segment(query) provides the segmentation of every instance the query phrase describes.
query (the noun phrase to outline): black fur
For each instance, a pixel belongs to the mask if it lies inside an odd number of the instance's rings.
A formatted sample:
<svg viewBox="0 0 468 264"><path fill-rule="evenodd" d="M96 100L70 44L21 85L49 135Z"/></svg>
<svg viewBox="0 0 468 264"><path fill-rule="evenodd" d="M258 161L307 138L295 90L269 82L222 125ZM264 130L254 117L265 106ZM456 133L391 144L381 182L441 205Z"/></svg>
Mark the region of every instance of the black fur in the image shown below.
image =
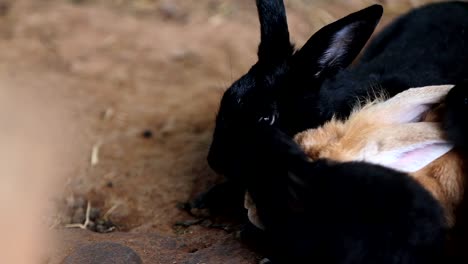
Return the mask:
<svg viewBox="0 0 468 264"><path fill-rule="evenodd" d="M333 165L320 161L313 164L305 162L304 154L295 146L283 152L284 140L277 139L278 133L273 133L273 140L267 140L269 132L257 126L285 132L289 136L305 129L315 127L330 119L333 115L346 116L359 97L369 97L372 89L380 88L393 95L410 87L454 82L467 75L465 64L468 52L464 29L468 29L468 11L466 4L456 3L435 4L413 11L396 22L371 44L361 63L351 69L345 69L357 55L372 33L382 14L382 7L375 5L350 15L321 29L299 51L294 52L290 43L283 1L257 0L261 29L261 43L258 51L259 61L226 91L222 99L208 159L210 166L236 185L249 190L258 206L274 251L274 257L282 263L287 259L310 260L322 255L331 258L327 263L429 263L436 260L443 238L443 223L441 209L431 196L405 175L379 167L360 163ZM288 203L288 175L294 169L296 174L306 183L296 191L302 195L292 208ZM362 225L372 217L368 212L375 212L382 224L372 230L372 225ZM225 197L216 197L218 201L233 199L229 192L217 191ZM412 240L415 234L427 240ZM390 232L396 237L388 238L385 232ZM395 221L385 221L386 217Z"/></svg>
<svg viewBox="0 0 468 264"><path fill-rule="evenodd" d="M401 264L420 264L442 263L445 237L445 223L443 211L437 201L422 187L407 175L380 166L357 162L337 164L324 160L309 162L300 148L285 134L274 128L264 126L251 132L251 136L257 143L251 150L258 158L245 172L248 189L255 201L260 218L265 227L264 238L270 248L268 256L274 263L312 263Z"/></svg>
<svg viewBox="0 0 468 264"><path fill-rule="evenodd" d="M258 62L226 91L222 99L208 159L210 166L244 191L249 190L258 208L260 217L266 228L265 233L273 260L280 263L439 263L444 242L445 226L442 209L430 194L405 174L378 166L362 163L331 164L326 161L309 162L304 154L290 137L300 131L320 125L335 115L346 116L359 97L369 98L376 89L382 89L392 95L411 87L427 85L453 83L466 76L468 51L464 30L468 28L468 11L466 4L456 3L433 4L413 11L396 22L375 39L359 64L351 69L345 69L357 55L372 33L382 14L382 8L376 5L352 14L321 29L299 51L294 52L290 43L284 7L282 0L257 0L261 29L261 40ZM225 201L240 196L217 190L217 201ZM237 193L236 188L225 188Z"/></svg>
<svg viewBox="0 0 468 264"><path fill-rule="evenodd" d="M445 107L445 111L444 122L443 127L447 134L449 140L453 142L455 146L466 153L468 153L468 81L463 81L465 82L458 83L449 93L446 98Z"/></svg>
<svg viewBox="0 0 468 264"><path fill-rule="evenodd" d="M293 47L289 39L289 34L285 10L284 4L282 0L272 0L270 1L256 0L261 29L261 40L258 52L258 57L263 61L273 63L283 60L291 55L293 51ZM275 57L270 55L275 54Z"/></svg>
<svg viewBox="0 0 468 264"><path fill-rule="evenodd" d="M412 11L393 22L369 44L362 57L354 67L339 72L334 78L326 80L321 86L320 99L320 110L324 113L323 117L327 119L337 112L345 117L353 105L356 97L367 97L371 87L377 91L381 89L391 96L401 92L411 87L420 87L428 85L449 84L455 84L468 77L468 23L468 3L458 2L447 2L427 5Z"/></svg>
<svg viewBox="0 0 468 264"><path fill-rule="evenodd" d="M246 149L241 146L246 146L242 135L258 122L270 123L291 135L308 127L312 127L309 121L313 120L317 125L322 123L318 103L319 94L318 89L323 81L351 63L372 33L382 14L382 6L375 5L350 15L321 29L306 43L302 49L294 53L291 44L285 45L290 40L284 15L284 7L281 0L270 1L258 0L257 2L261 24L261 31L262 41L259 47L259 60L245 75L235 82L224 94L218 114L208 161L213 169L229 178L237 178L235 171L238 165L236 161L239 157L245 155ZM274 34L275 30L265 25L267 21L274 21L280 31ZM337 55L326 57L327 51L332 49Z"/></svg>
<svg viewBox="0 0 468 264"><path fill-rule="evenodd" d="M431 4L415 10L401 17L375 38L357 65L349 69L345 69L359 52L370 36L382 13L382 8L376 5L352 14L325 27L312 36L302 49L294 53L289 45L284 44L289 38L284 8L282 1L258 1L262 38L259 48L259 61L242 77L227 90L222 99L217 119L208 161L212 168L232 179L237 177L234 172L238 158L247 151L240 135L251 126L259 121L269 123L290 135L322 124L334 115L345 117L360 98L368 98L381 90L393 95L411 87L430 85L456 83L468 75L468 4L459 2ZM332 45L334 39L338 39L335 46L336 54L329 60L320 61Z"/></svg>
<svg viewBox="0 0 468 264"><path fill-rule="evenodd" d="M270 1L258 0L257 3L261 27L261 43L258 48L259 60L251 69L228 89L222 98L208 159L210 166L238 186L242 186L238 168L244 157L255 158L249 155L250 142L247 138L252 127L260 121L279 128L289 135L320 125L335 115L343 117L348 115L350 110L360 98L367 98L381 90L393 95L411 87L429 85L454 83L468 75L468 4L459 2L432 4L417 9L400 18L386 29L371 42L360 63L350 69L346 68L365 44L379 20L382 13L382 6L375 5L350 15L323 28L313 35L300 51L294 52L289 41L284 5L281 0ZM227 201L239 196L234 188L226 188L212 205L223 206L219 201ZM333 40L337 40L336 53L330 60L321 60L332 45ZM230 200L229 204L241 204ZM202 207L200 202L194 207Z"/></svg>

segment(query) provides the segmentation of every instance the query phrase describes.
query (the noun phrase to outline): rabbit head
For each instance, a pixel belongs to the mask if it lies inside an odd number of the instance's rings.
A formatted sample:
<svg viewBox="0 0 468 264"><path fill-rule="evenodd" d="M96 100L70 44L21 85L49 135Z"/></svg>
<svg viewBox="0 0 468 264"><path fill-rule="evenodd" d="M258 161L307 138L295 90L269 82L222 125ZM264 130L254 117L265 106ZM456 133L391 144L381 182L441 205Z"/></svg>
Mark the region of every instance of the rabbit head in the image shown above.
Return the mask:
<svg viewBox="0 0 468 264"><path fill-rule="evenodd" d="M282 0L256 0L261 30L261 41L258 48L258 60L247 73L232 84L223 95L217 116L213 139L208 157L209 164L217 173L228 175L239 169L239 158L249 159L254 154L249 147L255 142L249 142L252 129L256 124L261 123L276 127L290 135L321 124L326 120L321 113L320 101L318 97L322 83L326 80L332 78L342 69L348 66L352 62L369 39L381 17L383 11L381 5L374 5L350 15L324 27L312 36L301 49L296 51L290 41L284 4Z"/></svg>
<svg viewBox="0 0 468 264"><path fill-rule="evenodd" d="M430 117L428 111L435 105L441 103L453 85L440 85L409 89L386 101L375 101L355 110L346 121L334 119L319 128L307 130L296 135L295 139L302 147L311 159L317 159L324 158L339 161L364 161L381 165L405 172L416 172L452 149L453 145L445 139L445 135L438 122L420 122Z"/></svg>

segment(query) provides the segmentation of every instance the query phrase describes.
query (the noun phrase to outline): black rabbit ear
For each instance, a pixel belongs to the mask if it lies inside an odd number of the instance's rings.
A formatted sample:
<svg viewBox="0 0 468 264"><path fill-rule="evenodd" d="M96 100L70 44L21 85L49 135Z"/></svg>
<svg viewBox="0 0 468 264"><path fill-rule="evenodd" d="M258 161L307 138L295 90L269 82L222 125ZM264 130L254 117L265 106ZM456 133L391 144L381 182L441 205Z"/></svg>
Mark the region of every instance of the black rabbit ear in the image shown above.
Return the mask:
<svg viewBox="0 0 468 264"><path fill-rule="evenodd" d="M261 29L261 40L258 51L259 61L264 61L268 62L275 61L281 61L292 54L293 48L290 42L285 7L282 0L256 0Z"/></svg>
<svg viewBox="0 0 468 264"><path fill-rule="evenodd" d="M316 76L335 74L337 70L347 67L357 56L372 34L382 15L383 9L381 5L374 5L349 15L337 21L322 28L308 40L301 50L296 53L294 57L297 68L309 74L313 74Z"/></svg>

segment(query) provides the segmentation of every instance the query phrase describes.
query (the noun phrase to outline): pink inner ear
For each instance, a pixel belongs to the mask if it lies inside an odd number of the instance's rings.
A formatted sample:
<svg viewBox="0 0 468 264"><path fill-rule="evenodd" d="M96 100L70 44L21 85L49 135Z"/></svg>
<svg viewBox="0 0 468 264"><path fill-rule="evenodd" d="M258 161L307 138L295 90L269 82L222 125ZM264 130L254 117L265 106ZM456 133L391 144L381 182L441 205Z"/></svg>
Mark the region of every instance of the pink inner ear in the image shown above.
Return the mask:
<svg viewBox="0 0 468 264"><path fill-rule="evenodd" d="M427 144L422 143L410 145L389 151L382 152L369 159L369 161L401 171L406 172L414 172L420 170L448 152L454 147L450 143L440 142L426 143Z"/></svg>

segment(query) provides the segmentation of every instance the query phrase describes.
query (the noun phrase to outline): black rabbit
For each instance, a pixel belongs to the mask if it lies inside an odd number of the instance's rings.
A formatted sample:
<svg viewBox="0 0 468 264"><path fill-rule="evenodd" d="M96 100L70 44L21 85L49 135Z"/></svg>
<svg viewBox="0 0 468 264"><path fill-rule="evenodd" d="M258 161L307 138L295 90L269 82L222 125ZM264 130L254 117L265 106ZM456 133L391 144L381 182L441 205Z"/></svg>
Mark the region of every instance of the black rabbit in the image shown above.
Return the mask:
<svg viewBox="0 0 468 264"><path fill-rule="evenodd" d="M290 135L304 128L321 124L317 90L325 79L332 76L352 62L371 35L382 14L382 6L375 5L350 15L323 28L313 36L302 49L296 52L290 42L283 0L258 0L257 4L261 28L261 41L258 51L258 62L226 91L221 101L221 106L217 116L216 126L208 158L209 165L217 172L226 176L229 181L212 189L198 198L193 205L200 208L223 208L236 205L241 205L244 192L239 174L240 159L254 159L257 157L250 157L248 147L248 136L252 126L260 122L279 127ZM305 124L314 119L315 124ZM218 194L224 194L221 199Z"/></svg>
<svg viewBox="0 0 468 264"><path fill-rule="evenodd" d="M229 174L236 166L229 163L236 160L246 150L236 151L239 145L237 141L243 141L239 133L248 132L250 126L258 122L265 122L275 127L279 127L290 135L321 123L325 120L321 116L319 90L322 83L329 78L333 78L339 70L349 65L370 37L382 14L382 6L375 5L350 15L323 28L311 37L301 50L295 52L289 40L289 35L282 1L278 0L271 1L257 0L261 29L261 41L258 52L258 62L226 91L222 99L216 122L216 126L208 159L209 163L213 169L223 174ZM338 93L333 96L337 98L344 97ZM345 90L340 93L349 94L349 91Z"/></svg>
<svg viewBox="0 0 468 264"><path fill-rule="evenodd" d="M266 256L274 263L317 263L342 264L346 263L367 264L418 264L447 263L444 253L446 226L443 210L439 204L428 191L406 174L382 167L361 162L335 163L325 160L310 161L297 144L288 136L277 129L266 124L258 124L250 132L250 139L255 142L248 155L257 156L251 163L244 163L241 169L246 177L245 184L256 206L258 216L263 225L263 241L267 249Z"/></svg>
<svg viewBox="0 0 468 264"><path fill-rule="evenodd" d="M284 5L282 0L256 0L261 28L261 41L258 51L258 62L226 91L222 98L208 159L210 167L227 178L227 182L214 188L198 198L193 205L197 207L222 208L242 205L243 190L242 177L239 168L244 160L257 158L249 155L250 143L248 137L253 125L261 122L277 128L291 136L298 132L321 125L333 116L346 117L354 105L362 98L368 98L383 91L393 95L411 87L454 83L468 75L468 3L452 2L432 4L416 9L401 17L386 29L371 42L360 63L353 67L346 69L359 53L370 37L382 14L382 6L375 5L359 11L326 26L313 35L300 50L295 51L290 41Z"/></svg>

